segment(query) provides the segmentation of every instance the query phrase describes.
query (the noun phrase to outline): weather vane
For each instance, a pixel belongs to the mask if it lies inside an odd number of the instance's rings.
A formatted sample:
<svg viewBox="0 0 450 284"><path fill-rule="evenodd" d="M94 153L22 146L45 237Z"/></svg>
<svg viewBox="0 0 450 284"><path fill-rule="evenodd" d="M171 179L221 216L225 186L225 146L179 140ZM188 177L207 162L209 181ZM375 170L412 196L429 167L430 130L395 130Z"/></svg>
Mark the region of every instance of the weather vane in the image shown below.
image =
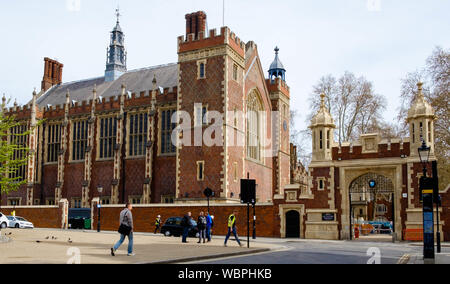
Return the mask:
<svg viewBox="0 0 450 284"><path fill-rule="evenodd" d="M119 19L121 15L122 16L120 13L120 9L119 5L117 9L116 9L117 23L119 23Z"/></svg>

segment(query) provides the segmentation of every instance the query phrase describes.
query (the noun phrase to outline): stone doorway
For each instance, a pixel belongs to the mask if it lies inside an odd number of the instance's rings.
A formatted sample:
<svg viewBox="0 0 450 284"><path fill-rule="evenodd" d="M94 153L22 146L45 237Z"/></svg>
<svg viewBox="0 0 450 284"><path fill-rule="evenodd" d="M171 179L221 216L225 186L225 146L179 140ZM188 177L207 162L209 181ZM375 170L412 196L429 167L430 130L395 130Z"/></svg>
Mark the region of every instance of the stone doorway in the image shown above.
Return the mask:
<svg viewBox="0 0 450 284"><path fill-rule="evenodd" d="M295 210L291 210L286 213L286 238L300 238L300 214L299 212Z"/></svg>

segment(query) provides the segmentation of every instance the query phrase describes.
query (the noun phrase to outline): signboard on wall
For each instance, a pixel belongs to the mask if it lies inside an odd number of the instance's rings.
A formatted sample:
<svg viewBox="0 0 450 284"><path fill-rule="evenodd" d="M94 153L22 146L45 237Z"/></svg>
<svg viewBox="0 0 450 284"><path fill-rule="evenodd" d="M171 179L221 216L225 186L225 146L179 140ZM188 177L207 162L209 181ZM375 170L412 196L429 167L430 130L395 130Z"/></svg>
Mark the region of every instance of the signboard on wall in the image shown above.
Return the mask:
<svg viewBox="0 0 450 284"><path fill-rule="evenodd" d="M335 214L333 213L323 213L322 216L322 221L330 222L335 221Z"/></svg>

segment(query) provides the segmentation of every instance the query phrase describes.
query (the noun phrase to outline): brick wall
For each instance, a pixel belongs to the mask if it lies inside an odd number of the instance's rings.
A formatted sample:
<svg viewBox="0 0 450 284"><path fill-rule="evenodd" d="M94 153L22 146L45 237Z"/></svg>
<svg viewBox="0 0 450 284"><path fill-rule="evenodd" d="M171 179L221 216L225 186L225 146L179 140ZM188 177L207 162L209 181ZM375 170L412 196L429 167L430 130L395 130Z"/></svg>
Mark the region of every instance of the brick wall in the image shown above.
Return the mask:
<svg viewBox="0 0 450 284"><path fill-rule="evenodd" d="M192 212L193 219L197 221L200 211L207 212L207 205L185 205L187 206L170 205L162 206L135 206L132 211L134 224L136 232L154 232L154 222L158 214L161 215L164 221L171 217L183 217L188 211ZM227 223L228 217L234 209L238 210L237 219L238 234L241 236L246 236L247 228L247 207L242 205L217 205L211 207L211 215L214 215L214 234L219 235L225 235L227 232ZM268 204L257 206L256 210L257 220L256 226L257 236L262 237L280 237L280 223L278 213L278 207ZM119 213L123 210L124 206L104 206L101 210L101 230L116 231L119 225ZM95 229L97 225L97 209L94 209L94 216L93 225ZM252 220L252 215L253 210L250 207L250 219ZM252 231L252 221L250 225Z"/></svg>
<svg viewBox="0 0 450 284"><path fill-rule="evenodd" d="M14 208L9 206L0 208L0 212L6 215L11 215L11 211L16 211L16 215L24 218L33 223L36 228L61 228L61 212L59 206L44 206L22 207L18 207Z"/></svg>

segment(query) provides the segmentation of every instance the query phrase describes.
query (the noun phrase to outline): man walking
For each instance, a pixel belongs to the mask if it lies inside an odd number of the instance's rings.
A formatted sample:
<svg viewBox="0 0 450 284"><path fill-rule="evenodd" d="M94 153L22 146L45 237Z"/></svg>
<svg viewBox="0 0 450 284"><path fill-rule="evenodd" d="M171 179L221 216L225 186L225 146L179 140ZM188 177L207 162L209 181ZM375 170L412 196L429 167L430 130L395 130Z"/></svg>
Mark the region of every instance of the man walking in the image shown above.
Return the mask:
<svg viewBox="0 0 450 284"><path fill-rule="evenodd" d="M111 247L111 255L115 257L115 253L118 249L123 243L125 239L125 237L128 237L128 256L136 256L133 252L133 225L132 208L132 204L128 203L127 204L125 209L121 211L120 216L120 223L119 232L121 235L120 239L112 249Z"/></svg>
<svg viewBox="0 0 450 284"><path fill-rule="evenodd" d="M159 231L158 230L160 231L161 223L161 217L162 216L158 215L155 222L155 230L154 234L155 234Z"/></svg>
<svg viewBox="0 0 450 284"><path fill-rule="evenodd" d="M188 212L183 218L181 224L183 228L182 244L183 243L188 243L187 240L188 235L192 225L191 218L191 212Z"/></svg>
<svg viewBox="0 0 450 284"><path fill-rule="evenodd" d="M200 212L200 216L198 217L197 228L198 226L199 235L199 239L198 243L200 244L203 238L203 243L207 242L206 241L206 233L207 219L204 215L204 212Z"/></svg>
<svg viewBox="0 0 450 284"><path fill-rule="evenodd" d="M209 243L210 241L211 243L212 238L211 233L211 229L213 225L213 221L211 216L209 212L208 213L206 217L207 222L206 227L206 237Z"/></svg>
<svg viewBox="0 0 450 284"><path fill-rule="evenodd" d="M228 233L225 239L225 241L224 246L227 247L227 242L231 235L232 232L234 236L239 245L240 246L242 247L242 245L240 241L237 233L236 220L236 216L238 212L235 209L232 214L229 216L228 221Z"/></svg>

